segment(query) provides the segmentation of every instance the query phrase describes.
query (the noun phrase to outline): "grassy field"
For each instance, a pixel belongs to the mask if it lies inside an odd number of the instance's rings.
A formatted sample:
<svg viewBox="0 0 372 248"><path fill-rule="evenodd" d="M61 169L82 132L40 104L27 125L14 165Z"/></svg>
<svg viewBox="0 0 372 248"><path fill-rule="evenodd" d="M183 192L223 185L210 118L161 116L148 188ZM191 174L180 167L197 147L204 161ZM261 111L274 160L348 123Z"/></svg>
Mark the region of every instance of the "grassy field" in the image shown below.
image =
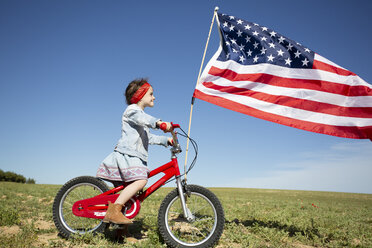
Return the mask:
<svg viewBox="0 0 372 248"><path fill-rule="evenodd" d="M217 247L372 247L372 194L359 194L324 192L273 190L216 188L210 189L218 196L224 207L226 220L223 235ZM158 235L156 223L158 209L162 200L171 189L165 188L155 193L141 205L141 212L129 228L126 236L118 239L116 230L110 229L103 234L82 236L69 240L59 237L52 220L52 204L57 191L62 186L54 185L35 185L0 182L0 247L164 247Z"/></svg>

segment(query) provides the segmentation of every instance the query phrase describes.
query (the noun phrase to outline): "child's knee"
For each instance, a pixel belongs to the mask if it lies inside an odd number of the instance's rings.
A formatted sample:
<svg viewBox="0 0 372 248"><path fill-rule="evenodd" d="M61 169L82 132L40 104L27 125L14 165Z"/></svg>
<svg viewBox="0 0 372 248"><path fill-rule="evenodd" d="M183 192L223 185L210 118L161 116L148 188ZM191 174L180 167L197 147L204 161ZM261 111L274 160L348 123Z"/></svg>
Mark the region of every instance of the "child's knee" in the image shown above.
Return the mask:
<svg viewBox="0 0 372 248"><path fill-rule="evenodd" d="M141 187L145 187L148 181L147 179L143 179L142 181L141 179L143 186Z"/></svg>
<svg viewBox="0 0 372 248"><path fill-rule="evenodd" d="M146 185L148 180L146 179L141 179L137 181L137 183L138 187L142 188L146 186L144 185Z"/></svg>

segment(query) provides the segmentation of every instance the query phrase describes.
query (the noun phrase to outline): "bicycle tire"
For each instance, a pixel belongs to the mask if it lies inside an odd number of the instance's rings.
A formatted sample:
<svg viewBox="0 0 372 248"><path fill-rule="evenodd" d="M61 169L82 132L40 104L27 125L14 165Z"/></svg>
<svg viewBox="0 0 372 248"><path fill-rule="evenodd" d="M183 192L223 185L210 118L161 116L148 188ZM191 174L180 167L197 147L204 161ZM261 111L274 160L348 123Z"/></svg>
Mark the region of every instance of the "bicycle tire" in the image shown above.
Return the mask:
<svg viewBox="0 0 372 248"><path fill-rule="evenodd" d="M167 195L160 206L158 218L158 224L159 232L165 243L170 247L196 247L201 248L210 247L216 244L222 235L225 220L223 208L219 200L214 193L203 187L196 185L187 185L187 191L185 195L188 208L195 218L191 223L184 218L182 207L179 198L179 194L177 189L174 190Z"/></svg>
<svg viewBox="0 0 372 248"><path fill-rule="evenodd" d="M109 190L108 186L102 181L94 177L88 176L82 176L80 177L74 178L63 185L56 195L53 205L53 220L57 229L62 236L68 239L73 234L83 234L89 232L95 233L104 231L106 227L106 223L102 222L102 220L96 219L86 218L75 216L72 212L72 206L76 201L96 196L97 195Z"/></svg>

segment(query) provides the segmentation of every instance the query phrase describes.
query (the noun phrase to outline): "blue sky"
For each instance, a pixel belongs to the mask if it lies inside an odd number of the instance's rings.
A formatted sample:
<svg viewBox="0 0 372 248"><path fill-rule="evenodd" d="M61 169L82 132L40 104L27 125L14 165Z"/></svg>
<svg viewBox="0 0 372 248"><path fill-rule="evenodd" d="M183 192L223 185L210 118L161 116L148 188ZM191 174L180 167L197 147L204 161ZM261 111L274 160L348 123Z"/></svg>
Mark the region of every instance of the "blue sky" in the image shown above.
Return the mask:
<svg viewBox="0 0 372 248"><path fill-rule="evenodd" d="M191 97L194 90L214 8L219 5L221 12L264 25L300 43L336 63L352 71L368 82L372 83L372 71L370 67L372 37L371 24L372 3L368 1L310 1L144 1L140 3L133 1L37 1L1 0L0 8L0 169L7 171L12 171L34 179L41 184L61 184L74 177L82 175L95 175L98 165L112 150L120 135L121 117L126 105L122 94L127 84L134 78L147 77L153 86L156 99L155 107L146 111L151 115L181 124L187 131ZM372 193L372 142L365 140L344 139L300 130L265 121L225 109L196 99L193 116L191 135L199 144L199 160L188 177L190 183L209 186L312 190ZM162 147L152 146L150 150L149 168L153 168L168 161L170 152ZM205 63L216 52L219 42L218 31L214 25ZM184 153L178 158L183 167ZM193 155L190 151L189 162Z"/></svg>

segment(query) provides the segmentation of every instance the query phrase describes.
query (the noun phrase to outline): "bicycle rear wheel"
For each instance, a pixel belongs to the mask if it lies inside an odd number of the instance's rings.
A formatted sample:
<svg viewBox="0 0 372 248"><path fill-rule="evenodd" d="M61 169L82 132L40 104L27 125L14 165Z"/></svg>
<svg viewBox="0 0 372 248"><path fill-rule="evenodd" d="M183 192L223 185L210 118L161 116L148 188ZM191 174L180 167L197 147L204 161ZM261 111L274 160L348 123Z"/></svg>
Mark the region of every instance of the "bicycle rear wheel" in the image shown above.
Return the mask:
<svg viewBox="0 0 372 248"><path fill-rule="evenodd" d="M217 243L223 231L224 225L224 214L222 206L217 197L209 190L200 186L194 185L188 185L185 194L187 208L193 216L193 220L190 221L185 218L177 189L174 190L166 196L161 205L159 210L158 223L160 233L167 245L171 247L210 247Z"/></svg>
<svg viewBox="0 0 372 248"><path fill-rule="evenodd" d="M102 181L94 177L88 176L82 176L70 180L60 189L55 198L53 206L53 220L58 230L63 237L68 238L73 234L83 234L89 232L101 232L105 229L106 225L102 220L98 219L86 218L75 216L72 211L73 204L77 201L93 197L109 190L108 186Z"/></svg>

